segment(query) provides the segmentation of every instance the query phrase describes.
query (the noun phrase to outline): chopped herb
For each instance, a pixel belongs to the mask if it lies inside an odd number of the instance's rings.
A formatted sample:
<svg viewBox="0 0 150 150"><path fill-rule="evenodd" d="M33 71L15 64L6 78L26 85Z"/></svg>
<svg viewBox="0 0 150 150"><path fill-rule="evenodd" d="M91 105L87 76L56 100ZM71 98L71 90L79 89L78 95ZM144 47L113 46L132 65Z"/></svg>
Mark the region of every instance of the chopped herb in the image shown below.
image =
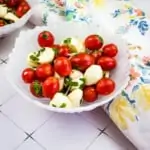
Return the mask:
<svg viewBox="0 0 150 150"><path fill-rule="evenodd" d="M62 103L60 106L60 108L65 108L67 106L66 103Z"/></svg>
<svg viewBox="0 0 150 150"><path fill-rule="evenodd" d="M80 106L83 102L83 99L80 100Z"/></svg>
<svg viewBox="0 0 150 150"><path fill-rule="evenodd" d="M82 89L86 86L85 85L86 81L85 78L81 78L80 81L84 82L81 84L79 88Z"/></svg>
<svg viewBox="0 0 150 150"><path fill-rule="evenodd" d="M69 78L69 77L65 79L65 84L67 87L78 86L78 82L73 82L71 78Z"/></svg>
<svg viewBox="0 0 150 150"><path fill-rule="evenodd" d="M30 58L32 61L39 61L39 58L35 57L37 56L31 55Z"/></svg>
<svg viewBox="0 0 150 150"><path fill-rule="evenodd" d="M36 95L42 96L42 87L39 81L34 81L33 86L34 91Z"/></svg>
<svg viewBox="0 0 150 150"><path fill-rule="evenodd" d="M68 38L64 40L64 44L70 44L71 42L71 38Z"/></svg>
<svg viewBox="0 0 150 150"><path fill-rule="evenodd" d="M54 104L51 105L54 107L56 107L56 105Z"/></svg>

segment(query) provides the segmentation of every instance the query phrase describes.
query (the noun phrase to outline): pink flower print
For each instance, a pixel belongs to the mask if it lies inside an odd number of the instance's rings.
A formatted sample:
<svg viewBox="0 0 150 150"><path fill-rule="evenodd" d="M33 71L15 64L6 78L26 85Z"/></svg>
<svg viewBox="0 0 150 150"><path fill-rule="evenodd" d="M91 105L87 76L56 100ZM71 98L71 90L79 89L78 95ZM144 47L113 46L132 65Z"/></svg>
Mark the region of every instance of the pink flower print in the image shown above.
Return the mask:
<svg viewBox="0 0 150 150"><path fill-rule="evenodd" d="M143 16L143 12L139 9L135 9L135 12L137 16Z"/></svg>
<svg viewBox="0 0 150 150"><path fill-rule="evenodd" d="M131 80L134 80L138 78L139 76L140 78L140 73L137 72L137 70L136 72L134 68L131 68L130 70L130 74Z"/></svg>
<svg viewBox="0 0 150 150"><path fill-rule="evenodd" d="M145 56L144 56L142 60L145 65L149 65L150 63L150 57L148 56L149 57Z"/></svg>
<svg viewBox="0 0 150 150"><path fill-rule="evenodd" d="M84 8L84 7L81 3L77 2L75 2L75 6L80 9Z"/></svg>
<svg viewBox="0 0 150 150"><path fill-rule="evenodd" d="M57 4L61 7L63 7L64 6L64 2L61 0L55 0L56 5Z"/></svg>

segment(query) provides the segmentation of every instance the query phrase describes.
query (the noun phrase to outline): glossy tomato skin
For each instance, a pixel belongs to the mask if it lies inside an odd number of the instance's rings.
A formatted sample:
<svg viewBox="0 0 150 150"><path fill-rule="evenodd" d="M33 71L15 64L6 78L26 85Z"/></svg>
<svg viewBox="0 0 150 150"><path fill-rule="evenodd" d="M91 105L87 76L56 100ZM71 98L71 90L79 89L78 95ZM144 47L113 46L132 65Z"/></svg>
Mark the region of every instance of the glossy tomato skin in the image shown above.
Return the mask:
<svg viewBox="0 0 150 150"><path fill-rule="evenodd" d="M103 41L102 37L101 37L98 35L92 35L88 36L85 40L85 44L84 42L86 48L90 50L98 50L102 47L104 42Z"/></svg>
<svg viewBox="0 0 150 150"><path fill-rule="evenodd" d="M64 77L70 75L72 70L71 62L69 61L70 60L65 57L59 57L55 59L54 64L54 69L60 76Z"/></svg>
<svg viewBox="0 0 150 150"><path fill-rule="evenodd" d="M52 47L54 44L54 37L52 33L48 31L44 31L40 33L38 37L38 42L41 47Z"/></svg>
<svg viewBox="0 0 150 150"><path fill-rule="evenodd" d="M59 90L59 82L57 78L53 77L48 77L50 78L47 78L44 82L42 86L43 96L49 98L53 98L53 97Z"/></svg>
<svg viewBox="0 0 150 150"><path fill-rule="evenodd" d="M44 80L49 77L54 75L54 71L52 65L47 63L43 64L42 64L37 67L36 71L36 75L37 79L42 80Z"/></svg>
<svg viewBox="0 0 150 150"><path fill-rule="evenodd" d="M16 6L20 3L20 0L9 0L5 1L7 6L11 8L15 7Z"/></svg>
<svg viewBox="0 0 150 150"><path fill-rule="evenodd" d="M104 78L100 80L99 81L96 86L96 90L98 94L102 95L106 96L104 95L108 95L112 93L115 89L115 82L109 78Z"/></svg>
<svg viewBox="0 0 150 150"><path fill-rule="evenodd" d="M62 56L67 57L70 55L70 50L69 46L65 45L63 45L59 47L58 52L58 56Z"/></svg>
<svg viewBox="0 0 150 150"><path fill-rule="evenodd" d="M107 44L109 45L105 45L103 48L103 56L114 57L117 55L118 51L118 49L116 45L114 44Z"/></svg>
<svg viewBox="0 0 150 150"><path fill-rule="evenodd" d="M89 67L95 63L95 60L93 56L89 54L85 53L81 53L79 54L78 54L74 56L71 58L71 62L73 67L79 69L80 71L84 71Z"/></svg>
<svg viewBox="0 0 150 150"><path fill-rule="evenodd" d="M116 69L117 64L116 60L113 58L105 56L104 56L100 58L99 58L97 62L97 64L101 66L104 71L109 71L114 69L115 67Z"/></svg>
<svg viewBox="0 0 150 150"><path fill-rule="evenodd" d="M38 81L33 81L30 85L30 91L33 96L41 98L39 97L43 97L42 90L42 83Z"/></svg>
<svg viewBox="0 0 150 150"><path fill-rule="evenodd" d="M27 69L23 70L22 74L22 78L25 83L32 83L34 80L36 76L35 73L34 69L30 68L25 68Z"/></svg>
<svg viewBox="0 0 150 150"><path fill-rule="evenodd" d="M94 86L88 86L90 87L85 87L83 91L83 99L87 102L93 102L97 100L98 95Z"/></svg>
<svg viewBox="0 0 150 150"><path fill-rule="evenodd" d="M30 8L29 4L25 1L24 1L21 3L20 4L17 9L16 11L16 15L20 18L26 14L30 9Z"/></svg>

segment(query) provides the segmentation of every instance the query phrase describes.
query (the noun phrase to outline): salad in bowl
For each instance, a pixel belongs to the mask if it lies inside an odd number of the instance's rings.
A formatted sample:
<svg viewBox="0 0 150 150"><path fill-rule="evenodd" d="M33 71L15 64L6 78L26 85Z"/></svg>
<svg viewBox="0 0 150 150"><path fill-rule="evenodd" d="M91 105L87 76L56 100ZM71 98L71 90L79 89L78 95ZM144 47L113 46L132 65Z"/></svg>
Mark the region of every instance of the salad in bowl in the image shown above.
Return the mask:
<svg viewBox="0 0 150 150"><path fill-rule="evenodd" d="M32 0L0 0L0 37L2 37L12 32L21 27L27 22L31 15L31 9L34 4L33 5Z"/></svg>
<svg viewBox="0 0 150 150"><path fill-rule="evenodd" d="M23 95L25 98L46 109L58 112L72 113L76 112L89 111L110 101L122 91L127 85L129 78L129 68L128 55L125 43L114 35L110 35L104 27L100 28L96 26L83 23L64 22L46 27L36 27L34 30L22 31L16 41L16 43L7 66L6 73L8 79L19 93Z"/></svg>

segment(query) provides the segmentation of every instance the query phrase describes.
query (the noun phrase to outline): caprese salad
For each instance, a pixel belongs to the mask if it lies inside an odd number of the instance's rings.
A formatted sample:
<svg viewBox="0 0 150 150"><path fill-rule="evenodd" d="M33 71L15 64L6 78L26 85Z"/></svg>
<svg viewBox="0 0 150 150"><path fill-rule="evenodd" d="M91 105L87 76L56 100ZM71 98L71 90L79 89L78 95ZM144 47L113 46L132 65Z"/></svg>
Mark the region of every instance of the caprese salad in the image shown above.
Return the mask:
<svg viewBox="0 0 150 150"><path fill-rule="evenodd" d="M30 10L30 7L27 1L25 0L0 0L0 27L2 27L9 24L14 23L17 21L23 16Z"/></svg>
<svg viewBox="0 0 150 150"><path fill-rule="evenodd" d="M29 84L31 94L39 98L46 98L50 106L60 108L71 108L80 107L81 104L86 102L91 103L97 100L99 95L104 96L111 94L115 89L115 83L110 77L111 71L116 68L117 64L115 57L118 53L118 49L116 45L112 43L104 45L104 39L99 35L94 34L89 36L82 40L74 37L69 37L65 39L62 39L62 42L56 44L54 35L48 31L42 31L38 36L37 41L41 49L30 53L27 58L27 62L29 67L25 68L22 73L22 78L25 84Z"/></svg>

